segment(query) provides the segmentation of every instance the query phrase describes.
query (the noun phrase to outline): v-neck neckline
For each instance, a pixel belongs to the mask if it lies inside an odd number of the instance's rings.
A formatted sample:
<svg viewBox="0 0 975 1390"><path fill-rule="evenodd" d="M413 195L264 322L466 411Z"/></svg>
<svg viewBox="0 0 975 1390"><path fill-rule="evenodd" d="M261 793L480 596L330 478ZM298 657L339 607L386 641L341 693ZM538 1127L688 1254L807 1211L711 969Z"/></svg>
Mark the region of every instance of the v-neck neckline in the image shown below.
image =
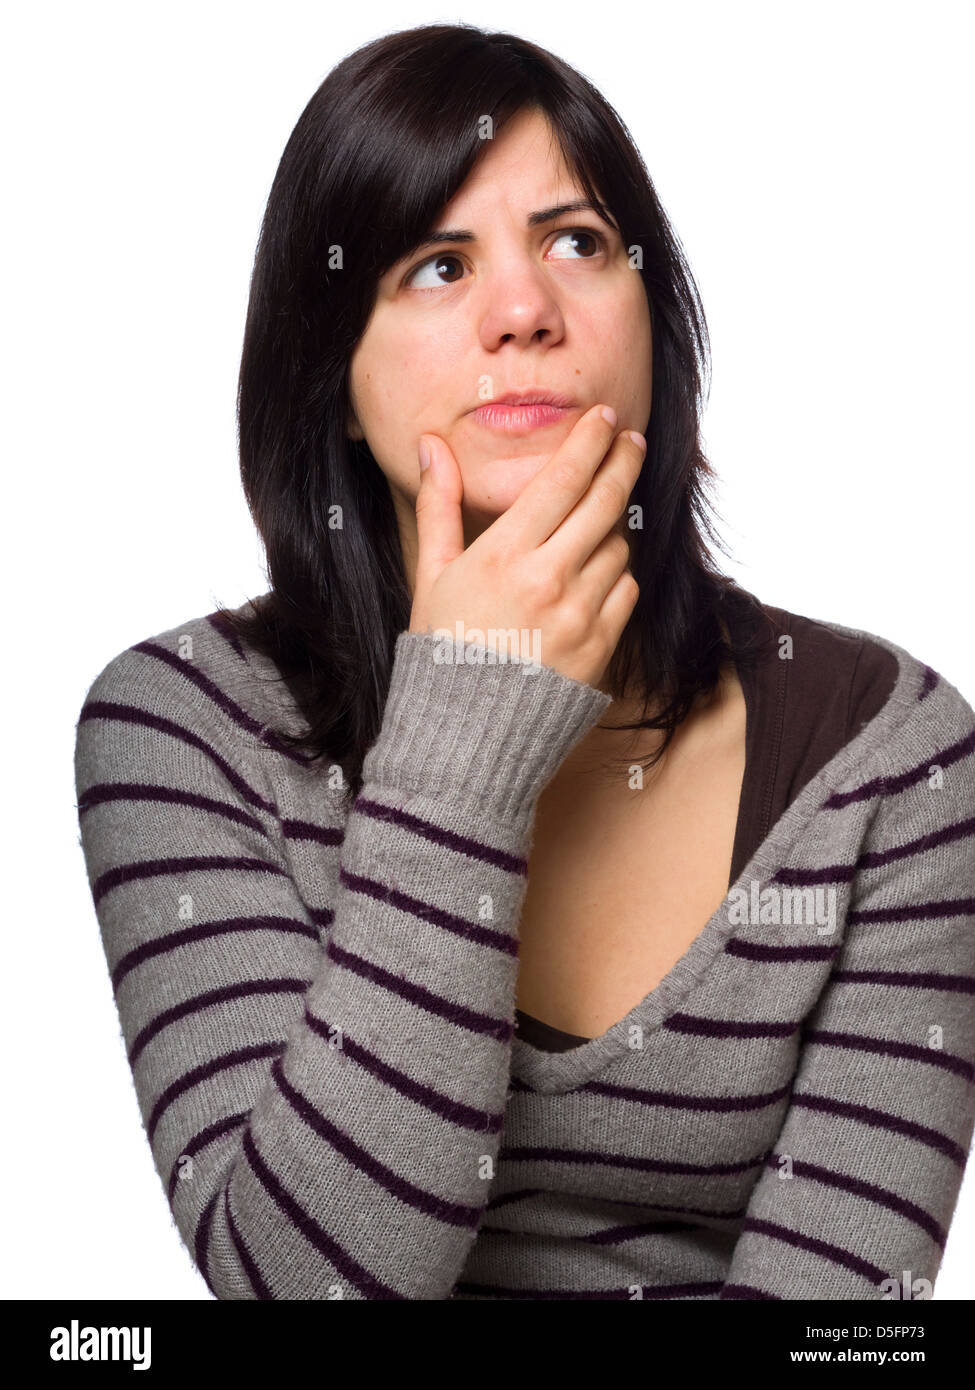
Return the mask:
<svg viewBox="0 0 975 1390"><path fill-rule="evenodd" d="M512 1045L511 1076L541 1094L559 1094L584 1084L630 1050L635 1036L645 1045L649 1035L657 1031L705 975L739 927L728 920L728 909L732 895L755 879L764 886L772 872L779 867L821 805L862 759L887 742L891 732L911 712L924 671L922 664L897 644L877 635L824 620L816 621L838 635L874 641L893 654L898 663L898 677L883 707L804 787L773 825L729 888L725 898L681 957L655 987L623 1018L599 1036L560 1052L541 1050L516 1034Z"/></svg>
<svg viewBox="0 0 975 1390"><path fill-rule="evenodd" d="M746 715L744 735L745 759L740 786L726 893L730 894L735 881L734 868L740 857L743 841L752 839L755 827L747 825L746 808L757 808L759 833L755 846L769 833L775 780L778 770L783 735L787 679L791 663L779 660L772 667L775 677L768 681L768 692L756 676L754 667L744 662L735 664ZM519 1035L540 1051L566 1052L577 1049L594 1039L558 1028L516 1007L516 1016L519 1020ZM756 637L756 613L751 609L742 624L734 619L737 637L745 639ZM758 721L763 717L768 720L767 746L758 758ZM761 606L766 623L774 612L786 620L787 630L793 616L788 611ZM762 648L759 666L772 660L770 645ZM548 1038L554 1045L545 1045ZM766 645L769 640L766 628Z"/></svg>

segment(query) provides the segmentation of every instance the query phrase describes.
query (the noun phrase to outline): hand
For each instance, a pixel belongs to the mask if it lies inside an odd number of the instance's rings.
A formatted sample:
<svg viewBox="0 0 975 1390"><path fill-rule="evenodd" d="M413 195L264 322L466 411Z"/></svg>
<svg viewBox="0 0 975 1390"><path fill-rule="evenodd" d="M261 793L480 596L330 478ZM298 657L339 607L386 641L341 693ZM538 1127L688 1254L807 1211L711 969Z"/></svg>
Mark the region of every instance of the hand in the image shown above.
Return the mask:
<svg viewBox="0 0 975 1390"><path fill-rule="evenodd" d="M537 655L542 663L580 682L595 683L606 669L639 596L639 587L628 568L630 544L616 528L641 470L646 446L641 436L627 430L614 435L617 419L607 420L597 405L577 420L570 434L510 507L465 549L462 514L463 486L459 465L446 442L434 435L423 436L431 448L431 466L422 472L417 500L418 560L409 632L447 632L453 638L458 620L468 629L539 633L540 650L520 653L517 640L505 650L526 660Z"/></svg>

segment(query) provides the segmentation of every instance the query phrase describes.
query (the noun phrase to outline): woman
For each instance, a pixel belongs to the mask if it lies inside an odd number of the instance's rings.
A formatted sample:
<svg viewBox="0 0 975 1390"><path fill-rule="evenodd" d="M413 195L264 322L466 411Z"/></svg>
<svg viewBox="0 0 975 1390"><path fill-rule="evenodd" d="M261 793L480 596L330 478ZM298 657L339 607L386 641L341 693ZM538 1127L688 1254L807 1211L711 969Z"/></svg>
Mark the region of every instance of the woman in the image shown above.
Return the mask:
<svg viewBox="0 0 975 1390"><path fill-rule="evenodd" d="M706 328L691 275L628 133L598 92L553 55L509 35L439 24L383 38L344 59L312 98L289 140L269 198L252 282L239 391L241 477L268 555L271 590L254 603L196 618L117 655L95 679L78 722L76 772L84 853L146 1131L180 1232L218 1299L757 1299L930 1297L974 1128L975 713L953 686L892 641L762 604L712 567L699 422Z"/></svg>

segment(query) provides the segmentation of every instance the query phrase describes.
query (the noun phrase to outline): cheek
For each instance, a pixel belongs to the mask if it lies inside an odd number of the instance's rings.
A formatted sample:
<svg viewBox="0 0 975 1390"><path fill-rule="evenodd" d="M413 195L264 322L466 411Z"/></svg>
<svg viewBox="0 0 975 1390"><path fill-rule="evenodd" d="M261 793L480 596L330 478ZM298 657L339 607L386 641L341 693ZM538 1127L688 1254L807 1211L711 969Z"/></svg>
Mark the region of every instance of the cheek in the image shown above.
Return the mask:
<svg viewBox="0 0 975 1390"><path fill-rule="evenodd" d="M427 329L421 332L398 334L384 342L381 354L377 353L369 365L371 397L376 407L387 412L394 409L401 420L415 418L422 412L425 401L443 398L444 383L455 382L458 357L448 338L436 336Z"/></svg>
<svg viewBox="0 0 975 1390"><path fill-rule="evenodd" d="M409 412L409 407L413 397L413 382L410 376L408 363L401 367L397 359L384 354L379 357L364 354L353 380L354 399L359 420L366 432L386 450Z"/></svg>
<svg viewBox="0 0 975 1390"><path fill-rule="evenodd" d="M389 384L388 409L395 408L400 425L410 425L419 431L442 432L455 417L473 401L477 388L475 368L469 365L470 347L463 347L460 337L455 341L446 332L442 337L418 336L403 344L397 353L395 377Z"/></svg>
<svg viewBox="0 0 975 1390"><path fill-rule="evenodd" d="M650 364L650 344L649 331L637 312L630 306L623 305L610 315L594 317L583 329L586 357L593 372L593 381L628 396L636 394L645 386Z"/></svg>
<svg viewBox="0 0 975 1390"><path fill-rule="evenodd" d="M360 341L351 359L351 377L354 393L363 413L375 425L392 411L399 415L404 405L414 397L417 384L422 378L421 365L432 347L419 335L396 328L381 315L373 319L366 334Z"/></svg>

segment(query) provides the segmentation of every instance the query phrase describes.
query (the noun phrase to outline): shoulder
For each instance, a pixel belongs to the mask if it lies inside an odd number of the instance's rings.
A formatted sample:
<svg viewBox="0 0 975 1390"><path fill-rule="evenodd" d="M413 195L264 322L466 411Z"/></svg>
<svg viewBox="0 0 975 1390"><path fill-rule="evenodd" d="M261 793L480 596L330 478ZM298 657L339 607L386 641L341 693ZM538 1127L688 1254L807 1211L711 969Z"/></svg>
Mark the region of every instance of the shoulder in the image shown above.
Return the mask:
<svg viewBox="0 0 975 1390"><path fill-rule="evenodd" d="M842 720L844 738L852 738L885 706L898 681L901 664L892 646L872 633L766 606L769 613L789 633L798 649L798 668L808 686L821 685L837 705L837 717Z"/></svg>
<svg viewBox="0 0 975 1390"><path fill-rule="evenodd" d="M264 730L270 727L296 733L304 726L293 698L275 664L240 640L217 611L211 611L150 634L115 654L103 665L87 688L78 722L126 707L156 718L174 717L202 731L232 728L237 741L263 743ZM232 612L249 614L254 606L250 600Z"/></svg>
<svg viewBox="0 0 975 1390"><path fill-rule="evenodd" d="M936 751L959 747L959 757L966 758L974 779L975 773L975 710L949 678L928 664L924 658L885 635L825 619L815 619L763 603L762 608L779 632L789 632L805 650L807 671L819 671L818 680L846 691L850 739L866 731L873 735L869 742L885 752L890 763L902 766L914 765Z"/></svg>

